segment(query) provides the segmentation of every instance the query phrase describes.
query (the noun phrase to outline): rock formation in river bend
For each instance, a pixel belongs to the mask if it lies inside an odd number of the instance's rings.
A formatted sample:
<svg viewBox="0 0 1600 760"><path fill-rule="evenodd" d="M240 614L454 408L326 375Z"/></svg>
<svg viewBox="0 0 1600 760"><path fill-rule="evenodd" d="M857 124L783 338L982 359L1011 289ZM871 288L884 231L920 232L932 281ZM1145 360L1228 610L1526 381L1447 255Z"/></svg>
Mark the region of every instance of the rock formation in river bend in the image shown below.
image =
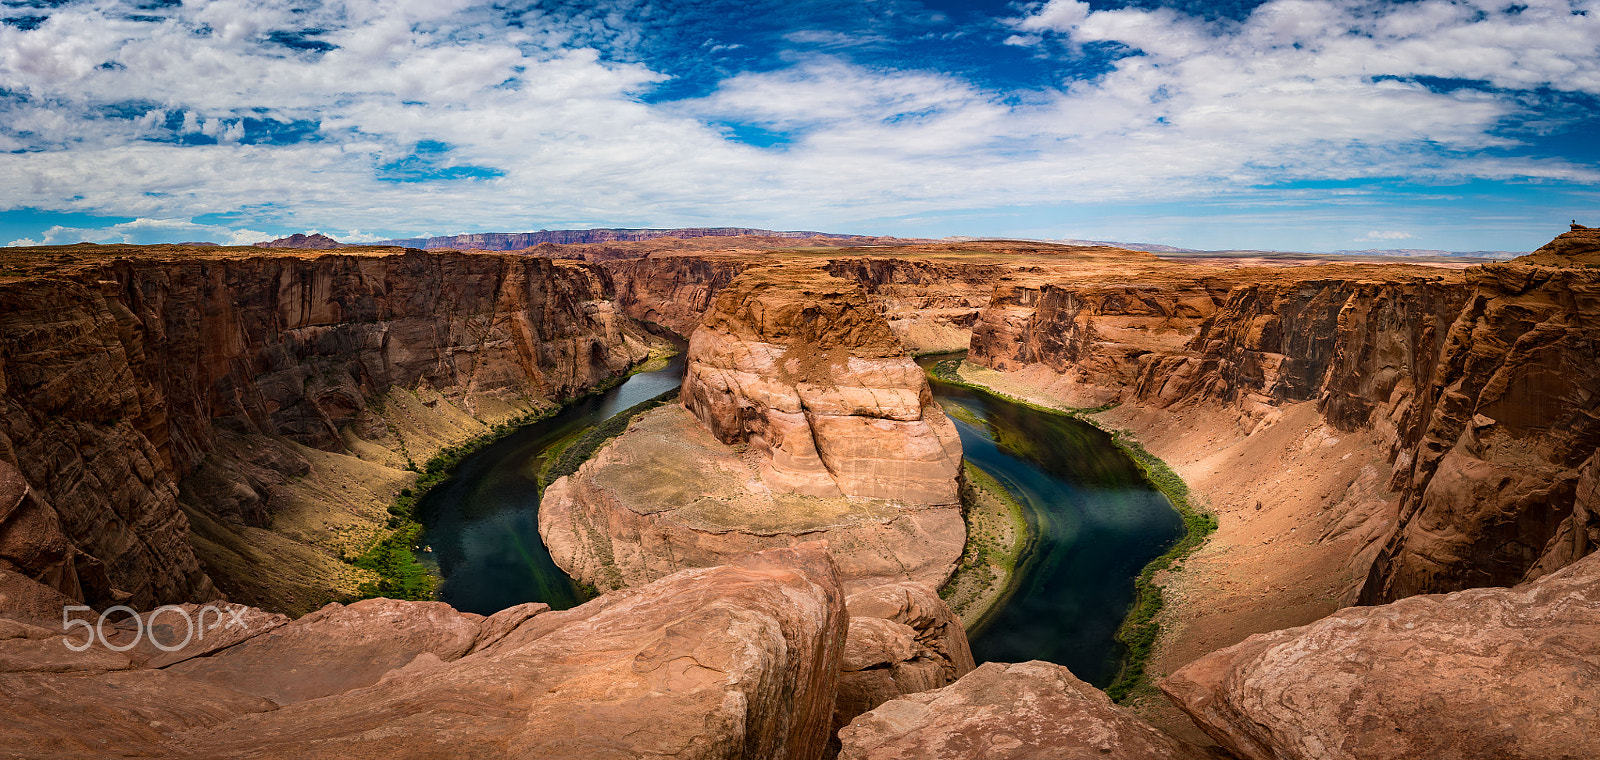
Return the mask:
<svg viewBox="0 0 1600 760"><path fill-rule="evenodd" d="M188 651L190 658L158 670L97 646L77 656L64 649L59 631L0 618L0 745L13 754L56 757L197 756L220 758L354 757L421 758L537 757L541 758L658 757L817 760L826 748L845 630L844 598L825 553L815 544L752 555L725 566L685 571L646 587L607 595L571 610L553 613L541 604L520 605L487 618L455 611L442 603L370 600L343 607L336 604L291 623L247 614L248 630L220 651ZM55 673L16 668L20 653L46 649L55 654Z"/></svg>
<svg viewBox="0 0 1600 760"><path fill-rule="evenodd" d="M966 541L959 503L960 445L954 427L933 400L925 378L854 284L810 269L756 269L743 274L726 288L691 341L682 405L647 412L572 475L550 484L541 500L540 533L557 564L577 579L604 589L638 585L687 567L714 565L744 553L825 535L849 592L909 579L938 589L950 575Z"/></svg>
<svg viewBox="0 0 1600 760"><path fill-rule="evenodd" d="M1475 589L1444 595L1417 596L1378 607L1351 607L1307 626L1258 635L1187 665L1160 685L1210 735L1243 760L1456 760L1516 758L1559 760L1600 757L1600 734L1593 729L1600 719L1600 555L1592 555L1559 572L1511 589Z"/></svg>
<svg viewBox="0 0 1600 760"><path fill-rule="evenodd" d="M307 473L308 464L290 451L295 443L335 452L393 434L368 404L392 388L444 391L465 407L504 415L582 390L623 371L647 352L637 330L615 311L604 275L592 266L513 256L383 251L328 255L281 251L105 247L81 265L41 264L38 277L0 280L0 460L23 479L23 496L0 508L0 578L25 577L95 606L124 602L141 609L217 595L191 546L190 524L179 501L215 525L202 547L210 563L273 522L272 483ZM189 492L189 478L203 468L210 474L204 496ZM266 459L234 465L231 454Z"/></svg>
<svg viewBox="0 0 1600 760"><path fill-rule="evenodd" d="M877 498L918 505L958 505L961 449L954 426L934 402L926 379L857 285L816 270L793 268L748 269L719 294L717 302L692 335L682 395L686 406L725 444L747 444L760 455L762 477L774 491L824 497L837 496Z"/></svg>

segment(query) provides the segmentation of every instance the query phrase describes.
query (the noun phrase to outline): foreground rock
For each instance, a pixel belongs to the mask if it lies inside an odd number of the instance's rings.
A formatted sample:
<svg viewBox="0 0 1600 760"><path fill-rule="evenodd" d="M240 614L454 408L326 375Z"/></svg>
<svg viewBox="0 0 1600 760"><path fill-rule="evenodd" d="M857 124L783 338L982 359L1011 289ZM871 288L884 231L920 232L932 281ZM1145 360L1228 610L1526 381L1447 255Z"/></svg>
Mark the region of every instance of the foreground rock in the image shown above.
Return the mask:
<svg viewBox="0 0 1600 760"><path fill-rule="evenodd" d="M1074 677L1065 667L1036 661L1017 664L987 663L950 686L891 701L858 718L841 732L841 760L998 760L1044 758L1063 760L1110 758L1117 760L1199 760L1206 755L1163 735L1127 711L1113 705L1105 694Z"/></svg>
<svg viewBox="0 0 1600 760"><path fill-rule="evenodd" d="M899 696L945 687L973 670L974 662L961 621L930 587L912 581L885 585L850 595L846 601L849 623L833 726L835 734L857 716Z"/></svg>
<svg viewBox="0 0 1600 760"><path fill-rule="evenodd" d="M606 590L639 585L688 567L712 566L752 551L825 536L848 592L911 579L937 589L951 576L966 539L959 505L960 443L953 425L933 400L927 380L856 285L816 270L790 267L754 269L741 274L725 287L691 341L683 390L684 404L647 412L572 475L550 484L540 501L540 532L556 563L575 578Z"/></svg>
<svg viewBox="0 0 1600 760"><path fill-rule="evenodd" d="M615 757L818 758L826 744L845 633L843 597L823 547L809 544L745 557L733 565L687 571L647 587L605 596L571 611L549 612L541 605L526 605L485 620L441 605L378 600L342 607L276 628L216 654L162 670L85 671L57 673L0 673L0 746L24 756L386 757L403 758L503 757L578 758ZM387 652L375 645L385 637L396 643ZM312 685L293 687L296 675Z"/></svg>
<svg viewBox="0 0 1600 760"><path fill-rule="evenodd" d="M1515 589L1475 589L1442 596L1418 596L1379 607L1350 608L1308 626L1259 635L1196 661L1161 683L1161 688L1210 735L1239 757L1251 760L1359 760L1600 757L1600 665L1600 556L1591 556L1561 571Z"/></svg>

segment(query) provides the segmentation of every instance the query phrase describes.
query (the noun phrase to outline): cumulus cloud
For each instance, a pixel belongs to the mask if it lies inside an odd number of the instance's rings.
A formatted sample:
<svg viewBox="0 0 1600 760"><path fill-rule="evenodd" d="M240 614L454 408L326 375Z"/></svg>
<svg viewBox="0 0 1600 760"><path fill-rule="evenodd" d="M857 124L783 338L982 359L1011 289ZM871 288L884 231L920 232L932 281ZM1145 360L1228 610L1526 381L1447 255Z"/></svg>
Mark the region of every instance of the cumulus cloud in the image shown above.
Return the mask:
<svg viewBox="0 0 1600 760"><path fill-rule="evenodd" d="M1368 231L1363 239L1368 240L1395 240L1412 239L1417 236L1413 233L1402 231Z"/></svg>
<svg viewBox="0 0 1600 760"><path fill-rule="evenodd" d="M7 245L64 245L82 242L140 244L164 242L210 242L226 245L245 245L269 239L267 234L259 231L216 225L201 224L185 219L138 218L132 221L98 228L81 228L58 225L45 229L40 242L29 239L14 241Z"/></svg>
<svg viewBox="0 0 1600 760"><path fill-rule="evenodd" d="M704 98L658 102L643 96L668 78L625 54L649 33L650 7L620 2L565 16L451 0L212 1L143 11L110 0L80 0L53 9L36 29L0 26L0 195L10 206L134 215L173 234L221 236L224 228L179 221L216 213L243 214L244 226L292 225L350 230L340 239L361 240L356 230L503 229L561 225L848 221L941 209L1102 200L1200 197L1292 180L1401 176L1429 180L1536 178L1596 183L1600 171L1556 158L1518 158L1500 127L1527 111L1527 91L1600 92L1600 5L1592 0L1375 4L1361 0L1273 0L1241 20L1208 21L1165 8L1097 10L1074 0L1053 0L1007 23L1020 43L1067 64L1091 45L1126 47L1104 72L1026 91L997 91L946 73L869 65L815 51L827 32L802 33L785 69L732 73ZM157 229L119 226L48 234L113 239ZM729 124L760 128L774 137L770 146L746 144Z"/></svg>

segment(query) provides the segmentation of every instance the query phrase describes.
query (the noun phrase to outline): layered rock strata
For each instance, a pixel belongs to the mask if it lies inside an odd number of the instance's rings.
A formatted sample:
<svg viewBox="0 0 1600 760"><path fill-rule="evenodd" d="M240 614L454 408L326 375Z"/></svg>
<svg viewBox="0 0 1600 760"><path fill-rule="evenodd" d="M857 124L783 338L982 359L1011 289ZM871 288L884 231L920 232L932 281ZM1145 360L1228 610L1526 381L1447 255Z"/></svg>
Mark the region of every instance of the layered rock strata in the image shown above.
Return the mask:
<svg viewBox="0 0 1600 760"><path fill-rule="evenodd" d="M1392 485L1399 493L1397 527L1375 562L1360 599L1365 603L1378 603L1421 593L1481 586L1505 586L1538 576L1592 550L1594 458L1600 441L1600 311L1600 270L1575 266L1560 267L1511 262L1467 270L1473 292L1445 335L1433 382L1418 395L1415 422L1395 445ZM1564 235L1529 260L1556 262L1551 252L1585 242L1600 255L1600 234L1587 230ZM1587 471L1590 485L1579 495Z"/></svg>
<svg viewBox="0 0 1600 760"><path fill-rule="evenodd" d="M605 596L574 609L515 608L486 619L436 604L377 600L339 607L255 634L218 652L163 669L109 669L98 646L78 656L78 666L54 673L0 672L0 686L9 697L0 706L0 740L9 751L31 756L76 757L130 756L454 758L500 756L555 758L640 757L819 758L825 747L845 634L843 597L825 553L815 544L749 556L732 565L687 571L643 588ZM0 654L36 638L61 648L59 633L0 620Z"/></svg>
<svg viewBox="0 0 1600 760"><path fill-rule="evenodd" d="M747 270L719 294L716 304L692 335L682 395L686 406L725 444L747 444L761 455L762 478L778 491L825 497L839 496L877 498L919 505L958 505L961 449L954 426L934 401L921 369L913 362L858 286L816 270L793 268Z"/></svg>
<svg viewBox="0 0 1600 760"><path fill-rule="evenodd" d="M1475 758L1575 758L1600 756L1600 737L1592 729L1600 713L1600 558L1592 555L1556 573L1511 589L1475 589L1444 595L1416 596L1383 606L1349 608L1310 625L1256 636L1195 661L1160 684L1163 691L1224 747L1245 760L1376 760L1426 757L1447 760Z"/></svg>
<svg viewBox="0 0 1600 760"><path fill-rule="evenodd" d="M512 410L576 392L622 372L647 349L610 300L606 277L592 267L523 257L368 251L351 255L138 249L139 259L109 256L46 276L0 283L0 460L26 484L22 500L11 499L0 514L0 569L40 582L60 593L98 605L124 602L144 610L165 602L210 599L217 593L189 543L189 520L179 507L184 481L217 453L220 434L279 437L309 447L342 451L355 442L346 433L371 440L394 437L368 404L391 388L445 389L465 406ZM270 528L273 508L262 478L239 477L212 490L227 497L215 520L241 528ZM286 467L288 477L305 464L280 458L265 469ZM205 511L213 499L194 498L188 502Z"/></svg>
<svg viewBox="0 0 1600 760"><path fill-rule="evenodd" d="M1076 678L1065 667L1036 661L1017 664L987 663L946 687L892 700L859 717L840 732L842 760L938 760L1054 758L1073 760L1108 758L1123 760L1202 760L1206 755L1157 731L1131 713L1112 704L1105 694Z"/></svg>
<svg viewBox="0 0 1600 760"><path fill-rule="evenodd" d="M920 369L908 357L857 286L813 269L751 269L731 282L690 342L682 405L644 413L571 476L552 482L540 501L540 533L558 565L574 577L601 588L618 588L647 582L686 567L713 565L747 552L825 536L849 591L910 579L938 588L949 576L966 540L959 504L960 445L953 426L935 403Z"/></svg>
<svg viewBox="0 0 1600 760"><path fill-rule="evenodd" d="M1348 592L1347 601L1382 602L1414 594L1490 585L1509 585L1549 571L1589 550L1592 512L1577 496L1583 468L1600 443L1594 398L1600 397L1600 373L1592 359L1600 339L1600 276L1577 263L1600 243L1593 230L1574 230L1523 261L1479 266L1459 272L1408 266L1320 266L1291 270L1239 270L1181 279L1178 271L1153 274L1141 288L1066 280L1029 286L1002 283L978 320L970 360L991 368L1018 372L1075 406L1121 401L1169 411L1211 402L1239 410L1246 433L1272 426L1290 404L1314 401L1332 433L1372 430L1386 442L1388 505L1348 516L1337 532L1370 535L1350 559L1351 572L1366 579Z"/></svg>

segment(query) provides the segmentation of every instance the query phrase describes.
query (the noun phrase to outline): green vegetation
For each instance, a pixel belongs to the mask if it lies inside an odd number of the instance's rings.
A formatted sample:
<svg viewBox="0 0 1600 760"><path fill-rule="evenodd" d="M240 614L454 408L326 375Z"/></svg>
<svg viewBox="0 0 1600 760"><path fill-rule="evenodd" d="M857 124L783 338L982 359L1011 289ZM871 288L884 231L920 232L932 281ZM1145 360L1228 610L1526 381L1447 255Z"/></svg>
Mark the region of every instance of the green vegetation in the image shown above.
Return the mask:
<svg viewBox="0 0 1600 760"><path fill-rule="evenodd" d="M539 486L541 490L559 478L573 473L608 441L625 431L633 418L642 413L677 399L679 390L675 388L615 414L603 422L585 431L582 435L559 442L545 451L545 463L539 475Z"/></svg>
<svg viewBox="0 0 1600 760"><path fill-rule="evenodd" d="M1014 589L1018 569L1031 551L1036 535L1031 529L1023 506L993 477L969 461L965 463L965 476L961 494L963 515L967 528L967 542L958 566L950 579L938 592L962 620L969 632L976 632L987 618Z"/></svg>
<svg viewBox="0 0 1600 760"><path fill-rule="evenodd" d="M438 580L416 557L414 552L421 540L423 527L417 519L416 506L429 490L450 478L454 469L470 455L508 436L520 428L548 418L560 411L561 407L547 407L533 410L494 425L481 434L442 449L418 468L407 453L408 468L422 475L411 488L404 489L389 507L388 534L377 539L374 544L359 556L346 558L349 563L377 573L378 580L360 585L355 599L382 597L411 600L429 600L434 597ZM568 400L568 403L606 392L637 372L659 369L671 353L652 351L651 356L624 375L610 378L585 393Z"/></svg>
<svg viewBox="0 0 1600 760"><path fill-rule="evenodd" d="M1105 691L1114 701L1123 702L1132 696L1147 694L1152 688L1145 671L1147 660L1160 633L1160 624L1156 619L1164 605L1161 587L1153 579L1162 570L1181 571L1180 563L1203 545L1206 537L1218 528L1217 518L1192 500L1187 485L1170 466L1147 450L1127 431L1108 428L1090 416L1114 408L1114 403L1090 409L1049 407L1014 397L966 380L959 373L960 359L940 361L927 372L939 381L996 396L1043 413L1071 416L1109 433L1114 443L1137 465L1147 482L1169 500L1181 517L1185 527L1185 534L1162 555L1148 563L1135 580L1136 598L1116 637L1129 649L1116 679Z"/></svg>
<svg viewBox="0 0 1600 760"><path fill-rule="evenodd" d="M1164 606L1162 588L1154 582L1155 575L1164 569L1180 570L1176 565L1191 555L1218 526L1216 515L1203 510L1191 500L1187 485L1164 461L1150 453L1127 432L1111 431L1116 444L1133 459L1149 482L1171 502L1183 520L1186 532L1168 551L1147 564L1135 581L1136 599L1130 612L1118 632L1118 638L1129 648L1117 678L1106 690L1113 700L1121 702L1136 694L1148 691L1151 686L1145 669L1147 660L1160 633L1160 623L1155 619Z"/></svg>

